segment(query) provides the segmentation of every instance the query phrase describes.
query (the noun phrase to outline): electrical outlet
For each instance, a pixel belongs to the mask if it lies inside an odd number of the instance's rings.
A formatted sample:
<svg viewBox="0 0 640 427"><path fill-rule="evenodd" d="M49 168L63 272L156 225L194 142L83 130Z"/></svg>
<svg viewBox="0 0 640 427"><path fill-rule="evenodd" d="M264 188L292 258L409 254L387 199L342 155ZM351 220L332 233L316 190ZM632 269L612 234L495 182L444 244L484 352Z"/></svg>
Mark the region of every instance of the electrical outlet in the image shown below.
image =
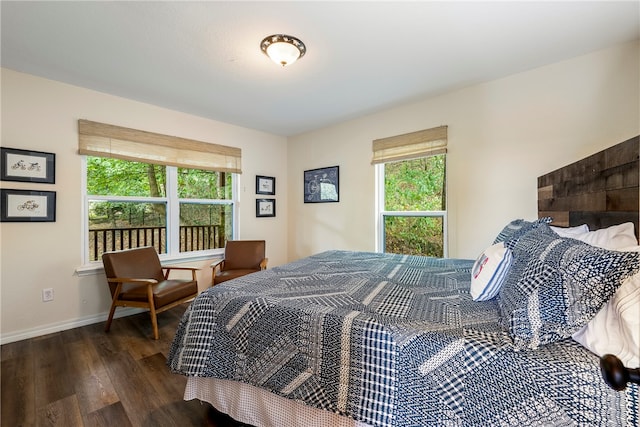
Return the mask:
<svg viewBox="0 0 640 427"><path fill-rule="evenodd" d="M45 302L53 301L54 299L54 292L53 288L47 288L42 290L42 301Z"/></svg>

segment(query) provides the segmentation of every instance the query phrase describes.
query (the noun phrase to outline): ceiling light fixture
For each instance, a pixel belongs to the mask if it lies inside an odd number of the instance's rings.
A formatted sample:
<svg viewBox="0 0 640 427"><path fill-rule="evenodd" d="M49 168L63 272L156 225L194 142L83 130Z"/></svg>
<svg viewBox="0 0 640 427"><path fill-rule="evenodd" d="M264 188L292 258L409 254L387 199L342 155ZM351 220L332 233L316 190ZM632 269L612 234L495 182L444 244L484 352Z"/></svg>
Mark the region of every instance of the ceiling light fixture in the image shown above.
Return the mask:
<svg viewBox="0 0 640 427"><path fill-rule="evenodd" d="M303 42L297 38L292 36L281 34L274 34L263 39L260 45L263 52L276 63L280 65L286 66L291 64L306 54L306 48Z"/></svg>

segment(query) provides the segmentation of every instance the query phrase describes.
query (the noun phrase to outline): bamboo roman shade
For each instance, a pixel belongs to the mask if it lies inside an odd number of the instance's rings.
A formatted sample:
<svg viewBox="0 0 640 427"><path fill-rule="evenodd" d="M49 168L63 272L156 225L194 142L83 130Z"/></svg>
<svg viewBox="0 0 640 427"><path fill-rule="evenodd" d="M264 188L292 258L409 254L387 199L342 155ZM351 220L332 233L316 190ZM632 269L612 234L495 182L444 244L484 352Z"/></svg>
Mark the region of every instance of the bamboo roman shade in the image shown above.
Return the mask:
<svg viewBox="0 0 640 427"><path fill-rule="evenodd" d="M447 125L405 134L396 136L379 139L373 141L373 155L372 164L376 164L395 161L412 159L446 153L447 141Z"/></svg>
<svg viewBox="0 0 640 427"><path fill-rule="evenodd" d="M225 172L241 173L241 149L222 145L208 143L182 138L127 128L85 120L78 120L79 140L79 154L116 158L124 160L136 161L180 167Z"/></svg>

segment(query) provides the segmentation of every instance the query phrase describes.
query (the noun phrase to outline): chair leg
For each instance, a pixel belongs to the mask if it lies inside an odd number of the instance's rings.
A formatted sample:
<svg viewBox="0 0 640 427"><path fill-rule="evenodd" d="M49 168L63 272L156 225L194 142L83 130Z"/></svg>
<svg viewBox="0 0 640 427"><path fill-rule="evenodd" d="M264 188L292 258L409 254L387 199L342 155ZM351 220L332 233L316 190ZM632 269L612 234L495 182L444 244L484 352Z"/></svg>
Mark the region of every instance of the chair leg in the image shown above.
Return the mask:
<svg viewBox="0 0 640 427"><path fill-rule="evenodd" d="M148 285L148 291L149 307L152 324L154 337L155 341L159 339L159 334L158 327L157 318L153 296L153 292L152 285Z"/></svg>
<svg viewBox="0 0 640 427"><path fill-rule="evenodd" d="M112 303L108 317L105 327L105 332L109 332L110 328L112 322L116 307L115 303L115 299Z"/></svg>
<svg viewBox="0 0 640 427"><path fill-rule="evenodd" d="M105 327L105 332L109 332L115 311L117 298L120 293L122 286L122 284L118 284L112 298L112 303L110 309L110 310L107 321Z"/></svg>

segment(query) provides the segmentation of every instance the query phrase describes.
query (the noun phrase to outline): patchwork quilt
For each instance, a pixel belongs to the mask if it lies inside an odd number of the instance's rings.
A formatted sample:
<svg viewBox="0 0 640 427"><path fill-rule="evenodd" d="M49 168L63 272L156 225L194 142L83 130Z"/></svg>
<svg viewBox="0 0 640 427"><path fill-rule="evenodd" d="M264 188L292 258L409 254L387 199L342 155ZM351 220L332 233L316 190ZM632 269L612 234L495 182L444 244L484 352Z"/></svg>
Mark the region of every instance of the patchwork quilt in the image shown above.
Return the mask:
<svg viewBox="0 0 640 427"><path fill-rule="evenodd" d="M241 381L294 400L377 426L598 426L638 426L638 385L631 385L623 392L612 391L601 378L598 358L570 338L532 350L516 351L509 333L500 326L497 301L473 302L469 293L472 260L447 259L360 252L329 251L214 286L199 295L184 314L169 352L168 365L174 373Z"/></svg>

